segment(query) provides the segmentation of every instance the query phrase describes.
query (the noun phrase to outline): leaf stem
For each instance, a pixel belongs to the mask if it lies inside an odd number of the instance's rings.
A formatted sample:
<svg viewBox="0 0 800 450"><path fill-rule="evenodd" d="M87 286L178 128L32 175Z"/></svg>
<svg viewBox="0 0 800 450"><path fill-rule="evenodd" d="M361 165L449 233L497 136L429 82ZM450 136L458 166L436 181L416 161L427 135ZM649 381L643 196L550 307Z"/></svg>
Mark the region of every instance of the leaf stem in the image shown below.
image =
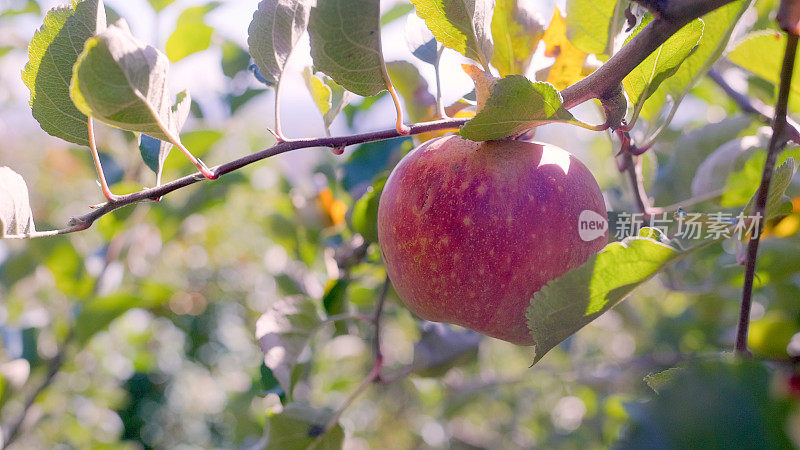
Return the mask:
<svg viewBox="0 0 800 450"><path fill-rule="evenodd" d="M99 179L103 194L107 199L108 201L112 202L118 199L118 196L112 193L108 185L100 159L98 150L97 150L93 124L93 120L91 117L87 117L87 126L89 145L92 157Z"/></svg>
<svg viewBox="0 0 800 450"><path fill-rule="evenodd" d="M775 164L779 155L786 143L787 119L788 102L798 43L798 35L789 32L782 66L778 99L776 104L774 118L772 122L773 133L769 143L766 161L757 195L753 213L757 221L763 220L766 216L766 204ZM745 276L735 346L736 353L740 355L748 355L747 340L752 302L752 294L759 246L763 224L758 221L748 244L745 266Z"/></svg>
<svg viewBox="0 0 800 450"><path fill-rule="evenodd" d="M281 126L280 113L280 95L283 76L278 78L275 88L274 111L274 126L275 128L274 133L276 137L279 141L283 141L284 138ZM328 132L327 127L326 128L326 132Z"/></svg>
<svg viewBox="0 0 800 450"><path fill-rule="evenodd" d="M442 98L441 77L440 69L439 67L444 48L443 44L437 43L437 53L436 60L434 65L436 88L436 103L437 113L439 118L444 119L448 117L446 112L444 106Z"/></svg>

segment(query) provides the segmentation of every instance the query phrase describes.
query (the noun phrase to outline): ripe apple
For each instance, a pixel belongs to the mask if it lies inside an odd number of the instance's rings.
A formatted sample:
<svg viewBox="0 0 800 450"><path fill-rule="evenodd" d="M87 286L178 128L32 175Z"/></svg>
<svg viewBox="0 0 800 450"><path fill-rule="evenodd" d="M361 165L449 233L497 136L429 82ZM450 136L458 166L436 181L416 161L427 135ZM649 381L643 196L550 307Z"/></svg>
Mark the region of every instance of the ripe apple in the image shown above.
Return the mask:
<svg viewBox="0 0 800 450"><path fill-rule="evenodd" d="M465 140L458 136L445 136L428 141L407 154L391 173L380 198L377 218L379 243L388 274L398 294L410 310L423 319L455 324L520 345L533 345L524 316L531 297L548 282L579 266L606 245L608 238L607 217L603 197L596 181L588 169L569 153L552 145L512 140L477 142ZM589 218L595 218L590 236L579 232L579 219L584 222L587 209Z"/></svg>

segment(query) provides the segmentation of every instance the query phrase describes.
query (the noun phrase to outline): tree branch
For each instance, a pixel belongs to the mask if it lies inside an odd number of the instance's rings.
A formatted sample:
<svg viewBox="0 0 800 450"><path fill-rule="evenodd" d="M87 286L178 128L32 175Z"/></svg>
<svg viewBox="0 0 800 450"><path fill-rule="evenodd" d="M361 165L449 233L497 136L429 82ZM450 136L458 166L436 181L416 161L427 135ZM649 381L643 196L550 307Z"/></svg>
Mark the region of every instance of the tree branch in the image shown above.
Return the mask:
<svg viewBox="0 0 800 450"><path fill-rule="evenodd" d="M630 72L669 38L689 22L735 0L662 0L657 2L644 2L659 6L660 15L610 59L593 73L562 91L563 105L567 110L596 97L605 103L617 100L621 82ZM338 148L358 144L394 138L402 136L395 128L385 130L338 137L310 138L279 142L274 146L210 169L211 177L206 177L199 172L156 187L121 196L99 206L89 213L72 218L66 229L11 236L5 238L28 238L70 233L87 229L100 217L128 205L148 200L157 200L167 194L208 178L216 178L258 161L286 152L303 148L320 147ZM410 125L409 135L433 131L460 128L469 119L445 119ZM613 128L618 128L619 124L609 124Z"/></svg>
<svg viewBox="0 0 800 450"><path fill-rule="evenodd" d="M745 266L745 275L735 347L736 354L748 355L747 342L755 271L761 234L766 211L767 198L777 158L787 141L786 136L787 126L787 108L798 43L798 34L789 33L781 73L779 92L774 118L772 122L773 133L769 143L767 156L760 185L757 194L754 210L754 216L757 223L748 245Z"/></svg>

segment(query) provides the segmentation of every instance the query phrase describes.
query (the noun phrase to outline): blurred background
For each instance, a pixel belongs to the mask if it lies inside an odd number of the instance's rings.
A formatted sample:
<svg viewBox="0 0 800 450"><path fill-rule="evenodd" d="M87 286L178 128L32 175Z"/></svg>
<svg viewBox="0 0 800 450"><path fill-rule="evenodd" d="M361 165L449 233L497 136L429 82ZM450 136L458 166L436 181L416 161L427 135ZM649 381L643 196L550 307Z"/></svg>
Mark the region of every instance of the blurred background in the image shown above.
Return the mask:
<svg viewBox="0 0 800 450"><path fill-rule="evenodd" d="M0 419L5 434L25 410L12 448L263 448L267 415L281 411L285 394L264 361L255 333L257 320L277 300L289 297L309 298L325 314L371 313L385 276L377 246L352 218L358 202L417 141L406 138L348 148L341 157L325 149L302 149L254 164L218 180L181 189L158 202L133 205L106 216L85 232L29 241L0 241ZM706 248L638 289L630 298L560 345L531 369L531 350L450 327L422 326L390 290L382 337L388 372L412 371L391 384L372 387L343 413L345 448L590 448L611 446L622 436L653 438L641 429L688 418L677 405L660 405L645 377L692 358L719 354L732 348L743 276L734 242ZM173 40L172 93L188 88L195 102L181 141L211 166L271 146L274 90L258 82L248 68L247 31L257 0L223 2L107 0L105 5L128 21L136 37L165 51ZM88 151L46 135L30 114L28 91L19 75L27 60L27 44L54 1L0 0L0 164L19 172L27 180L38 230L55 229L103 200ZM685 200L697 165L725 141L757 133L759 122L739 114L736 105L712 82L704 78L686 99L654 151L645 155L645 180L658 206ZM794 213L774 228L763 244L750 344L759 357L786 362L800 354L800 276L799 201ZM800 421L795 400L800 388L793 366L777 362L769 366L706 367L688 384L711 396L704 404L752 416L778 445L800 444ZM372 368L371 327L350 321L322 327L311 339L294 397L315 407L336 409ZM574 152L596 175L611 211L635 211L629 187L617 169L609 135L561 125L538 128L535 137ZM292 55L282 89L283 132L288 138L324 136L323 122L300 74L311 62L307 36ZM155 184L155 176L142 163L135 135L98 125L99 146L114 193L128 193ZM394 127L394 109L387 94L376 99L354 98L332 125L333 135ZM434 68L414 59L403 38L406 19L402 15L382 28L386 61L409 61L434 93ZM445 104L452 104L473 89L458 53L446 50L441 62ZM722 63L721 68L735 86L769 102L774 95L770 84ZM760 0L742 21L747 27L768 28L774 1ZM165 181L194 171L182 155L174 151L166 161ZM546 26L560 1L531 1ZM591 124L603 121L594 104L585 104L574 113ZM182 56L181 44L210 35L208 48ZM528 75L553 64L540 43ZM405 1L382 1L382 11L410 11ZM192 10L192 30L175 32L182 13ZM738 206L710 201L692 208L708 212ZM342 255L362 251L358 264L342 264ZM759 177L740 169L754 191ZM681 392L687 401L699 399L697 392Z"/></svg>

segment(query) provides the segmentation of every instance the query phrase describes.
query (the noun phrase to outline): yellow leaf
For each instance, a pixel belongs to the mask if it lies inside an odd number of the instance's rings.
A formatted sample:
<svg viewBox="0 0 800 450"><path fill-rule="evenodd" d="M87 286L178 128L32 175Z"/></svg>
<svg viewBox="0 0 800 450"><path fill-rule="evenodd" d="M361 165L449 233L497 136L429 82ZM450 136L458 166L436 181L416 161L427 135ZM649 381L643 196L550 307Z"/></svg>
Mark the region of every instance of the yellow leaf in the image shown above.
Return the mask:
<svg viewBox="0 0 800 450"><path fill-rule="evenodd" d="M562 90L585 77L584 63L588 55L573 45L566 37L566 23L558 8L555 8L554 15L542 39L546 44L545 56L557 58L547 72L546 81L554 85L557 89Z"/></svg>

